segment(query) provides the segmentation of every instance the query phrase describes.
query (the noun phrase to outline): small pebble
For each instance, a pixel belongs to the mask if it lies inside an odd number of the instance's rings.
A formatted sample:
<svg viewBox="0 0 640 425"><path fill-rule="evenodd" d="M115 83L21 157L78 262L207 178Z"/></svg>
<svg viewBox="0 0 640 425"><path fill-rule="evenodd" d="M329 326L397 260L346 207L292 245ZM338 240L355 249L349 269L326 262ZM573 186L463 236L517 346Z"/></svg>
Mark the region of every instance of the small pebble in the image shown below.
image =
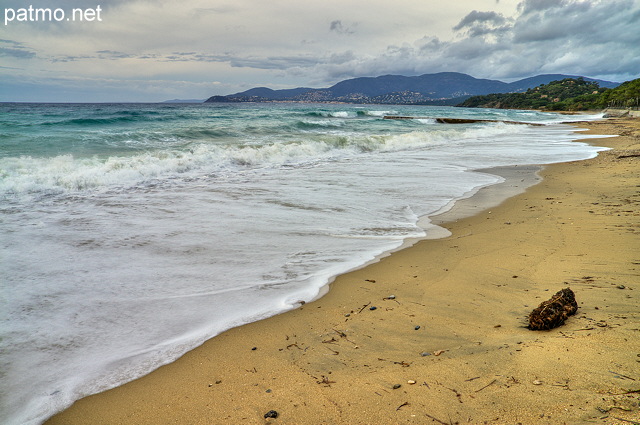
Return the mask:
<svg viewBox="0 0 640 425"><path fill-rule="evenodd" d="M393 389L398 389L402 386L399 384L395 384L393 387Z"/></svg>
<svg viewBox="0 0 640 425"><path fill-rule="evenodd" d="M394 295L389 295L387 298L387 299L392 300L396 299L396 296Z"/></svg>
<svg viewBox="0 0 640 425"><path fill-rule="evenodd" d="M423 357L429 356L432 354L428 352L422 352L420 355Z"/></svg>
<svg viewBox="0 0 640 425"><path fill-rule="evenodd" d="M414 329L416 330L419 330L420 328L420 326L418 325L417 326L416 325Z"/></svg>
<svg viewBox="0 0 640 425"><path fill-rule="evenodd" d="M376 306L372 306L368 309L372 310L376 310L378 308Z"/></svg>
<svg viewBox="0 0 640 425"><path fill-rule="evenodd" d="M277 418L278 416L278 412L274 410L271 410L265 414L264 417L265 418Z"/></svg>
<svg viewBox="0 0 640 425"><path fill-rule="evenodd" d="M625 289L625 286L623 285L618 285L617 288L620 289Z"/></svg>
<svg viewBox="0 0 640 425"><path fill-rule="evenodd" d="M348 313L343 316L347 317L350 317L350 313Z"/></svg>
<svg viewBox="0 0 640 425"><path fill-rule="evenodd" d="M407 383L411 385L417 384L416 383L416 381L414 380L408 380Z"/></svg>
<svg viewBox="0 0 640 425"><path fill-rule="evenodd" d="M255 351L257 350L257 347L254 347L250 350Z"/></svg>
<svg viewBox="0 0 640 425"><path fill-rule="evenodd" d="M534 384L532 385L542 385L542 381L536 380L535 379L532 383Z"/></svg>

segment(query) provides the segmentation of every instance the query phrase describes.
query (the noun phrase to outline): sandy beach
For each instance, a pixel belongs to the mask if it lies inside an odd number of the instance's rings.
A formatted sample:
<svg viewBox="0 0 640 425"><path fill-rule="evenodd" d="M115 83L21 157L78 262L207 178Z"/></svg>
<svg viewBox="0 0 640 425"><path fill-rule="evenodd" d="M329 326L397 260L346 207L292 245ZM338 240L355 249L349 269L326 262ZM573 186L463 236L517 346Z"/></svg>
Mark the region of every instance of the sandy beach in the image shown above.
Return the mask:
<svg viewBox="0 0 640 425"><path fill-rule="evenodd" d="M501 188L489 188L434 221L452 232L449 237L422 241L366 267L337 277L324 297L287 313L227 331L176 361L124 386L77 401L71 408L50 419L46 424L431 424L625 424L640 423L640 261L639 252L640 119L619 118L578 124L592 134L620 135L588 142L613 148L590 160L550 165L540 172L542 181L499 205L466 218L457 218L460 208L472 208L484 197L492 198ZM574 291L580 309L561 327L548 331L532 331L526 328L528 313L559 290L569 287ZM277 412L277 418L264 418L269 411ZM511 178L506 184L516 187L519 180Z"/></svg>

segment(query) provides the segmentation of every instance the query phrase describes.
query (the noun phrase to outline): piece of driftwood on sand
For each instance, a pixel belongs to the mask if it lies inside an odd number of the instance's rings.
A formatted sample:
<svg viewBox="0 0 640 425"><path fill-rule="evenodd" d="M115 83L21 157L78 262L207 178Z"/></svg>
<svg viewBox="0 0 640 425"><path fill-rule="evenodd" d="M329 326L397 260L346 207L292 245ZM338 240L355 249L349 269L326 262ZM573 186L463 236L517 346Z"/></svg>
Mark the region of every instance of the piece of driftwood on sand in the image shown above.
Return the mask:
<svg viewBox="0 0 640 425"><path fill-rule="evenodd" d="M576 313L578 306L576 301L574 292L569 288L565 288L558 292L550 299L541 303L538 307L531 312L529 316L529 329L534 330L548 330L562 325L566 321L568 317Z"/></svg>

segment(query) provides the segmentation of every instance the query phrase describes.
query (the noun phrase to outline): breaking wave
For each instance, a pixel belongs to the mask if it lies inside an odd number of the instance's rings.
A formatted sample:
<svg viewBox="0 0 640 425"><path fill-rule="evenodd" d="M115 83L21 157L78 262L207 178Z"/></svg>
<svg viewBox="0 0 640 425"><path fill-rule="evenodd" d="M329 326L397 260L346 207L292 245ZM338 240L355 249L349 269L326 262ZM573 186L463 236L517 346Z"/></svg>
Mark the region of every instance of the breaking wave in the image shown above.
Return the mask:
<svg viewBox="0 0 640 425"><path fill-rule="evenodd" d="M190 144L188 148L151 150L129 155L94 156L86 158L78 157L68 154L51 157L34 157L28 156L0 158L0 197L28 193L38 193L53 194L88 190L113 186L133 186L151 180L166 179L182 175L241 172L251 168L270 168L306 166L319 162L338 160L356 155L418 149L443 143L460 143L467 139L512 131L506 125L494 125L480 128L459 130L453 129L426 132L418 131L393 135L361 135L345 133L314 135L298 141L249 144Z"/></svg>

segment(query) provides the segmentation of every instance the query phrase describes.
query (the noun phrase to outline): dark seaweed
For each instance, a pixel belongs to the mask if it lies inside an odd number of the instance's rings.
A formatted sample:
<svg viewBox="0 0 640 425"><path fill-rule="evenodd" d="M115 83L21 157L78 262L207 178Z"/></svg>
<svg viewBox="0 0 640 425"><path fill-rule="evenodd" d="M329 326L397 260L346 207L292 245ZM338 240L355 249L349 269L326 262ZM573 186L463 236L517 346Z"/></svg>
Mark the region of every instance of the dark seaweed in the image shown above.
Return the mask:
<svg viewBox="0 0 640 425"><path fill-rule="evenodd" d="M550 299L542 303L529 314L529 324L528 328L532 330L548 330L563 325L570 315L575 314L578 308L574 292L569 288L565 288L558 292Z"/></svg>

